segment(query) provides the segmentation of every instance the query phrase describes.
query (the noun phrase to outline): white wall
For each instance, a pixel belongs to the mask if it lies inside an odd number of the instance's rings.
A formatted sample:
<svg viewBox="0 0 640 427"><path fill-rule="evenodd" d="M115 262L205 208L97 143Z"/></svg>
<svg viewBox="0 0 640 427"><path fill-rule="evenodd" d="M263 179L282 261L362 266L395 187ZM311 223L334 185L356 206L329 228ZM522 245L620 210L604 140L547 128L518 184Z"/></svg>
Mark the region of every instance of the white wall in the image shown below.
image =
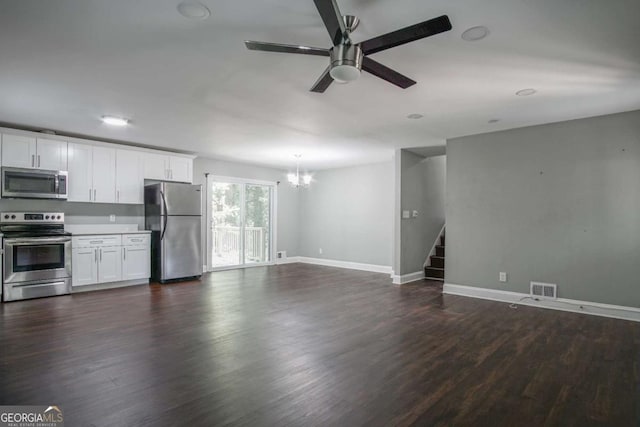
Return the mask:
<svg viewBox="0 0 640 427"><path fill-rule="evenodd" d="M363 263L391 267L392 263L393 227L394 173L393 161L375 164L321 171L314 174L314 181L309 188L299 190L300 200L300 215L299 232L300 236L299 255L307 257ZM324 253L319 253L321 247Z"/></svg>
<svg viewBox="0 0 640 427"><path fill-rule="evenodd" d="M558 284L558 297L586 301L640 307L640 111L631 112L459 138L447 142L447 232L446 281L450 283L524 293L529 293L529 281L540 281ZM508 283L499 283L498 276L500 271L508 273Z"/></svg>

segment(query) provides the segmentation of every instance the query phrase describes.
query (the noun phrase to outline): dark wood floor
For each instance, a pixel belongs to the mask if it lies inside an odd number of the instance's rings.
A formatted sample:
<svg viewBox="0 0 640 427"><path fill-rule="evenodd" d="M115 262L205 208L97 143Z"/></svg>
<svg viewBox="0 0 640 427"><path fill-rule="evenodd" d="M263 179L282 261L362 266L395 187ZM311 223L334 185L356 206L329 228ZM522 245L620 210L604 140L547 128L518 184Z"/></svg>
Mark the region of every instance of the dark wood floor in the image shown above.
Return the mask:
<svg viewBox="0 0 640 427"><path fill-rule="evenodd" d="M213 273L202 282L146 286L4 304L0 310L0 404L61 405L68 426L202 426L225 425L329 426L458 425L489 426L640 426L640 324L528 307L510 308L507 304L443 295L436 283L418 282L400 287L393 286L386 275L298 264Z"/></svg>

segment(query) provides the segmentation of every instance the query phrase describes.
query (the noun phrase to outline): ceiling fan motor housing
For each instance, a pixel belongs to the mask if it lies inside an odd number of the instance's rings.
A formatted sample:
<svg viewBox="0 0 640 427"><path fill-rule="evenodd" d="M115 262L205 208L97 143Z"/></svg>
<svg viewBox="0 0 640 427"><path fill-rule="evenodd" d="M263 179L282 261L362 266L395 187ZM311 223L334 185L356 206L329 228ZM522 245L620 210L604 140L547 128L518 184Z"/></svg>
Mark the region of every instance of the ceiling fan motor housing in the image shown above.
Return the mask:
<svg viewBox="0 0 640 427"><path fill-rule="evenodd" d="M364 55L360 46L359 45L345 44L340 44L332 48L330 53L331 63L332 67L343 65L353 66L360 70L362 67L362 62Z"/></svg>

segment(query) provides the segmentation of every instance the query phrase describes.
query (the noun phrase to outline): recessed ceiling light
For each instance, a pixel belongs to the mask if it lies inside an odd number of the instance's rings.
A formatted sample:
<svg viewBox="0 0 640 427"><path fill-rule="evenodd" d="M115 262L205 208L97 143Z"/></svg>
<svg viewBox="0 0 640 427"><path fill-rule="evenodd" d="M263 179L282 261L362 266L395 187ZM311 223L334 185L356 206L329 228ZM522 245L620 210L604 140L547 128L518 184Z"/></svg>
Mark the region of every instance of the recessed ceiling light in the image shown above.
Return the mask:
<svg viewBox="0 0 640 427"><path fill-rule="evenodd" d="M129 124L129 120L125 118L118 117L105 115L101 119L103 123L114 126L125 126Z"/></svg>
<svg viewBox="0 0 640 427"><path fill-rule="evenodd" d="M487 122L490 124L493 124L499 122L499 119L491 119Z"/></svg>
<svg viewBox="0 0 640 427"><path fill-rule="evenodd" d="M208 18L211 14L210 10L206 6L199 2L195 1L185 1L178 4L177 9L180 14L186 18L196 20L204 20Z"/></svg>
<svg viewBox="0 0 640 427"><path fill-rule="evenodd" d="M424 117L422 114L416 113L412 113L407 116L408 119L420 119Z"/></svg>
<svg viewBox="0 0 640 427"><path fill-rule="evenodd" d="M528 89L523 89L516 92L516 95L519 96L528 96L536 94L537 92L535 89L531 88L526 88Z"/></svg>
<svg viewBox="0 0 640 427"><path fill-rule="evenodd" d="M462 39L466 41L477 41L483 39L488 36L489 32L488 28L484 26L476 26L468 29L462 33Z"/></svg>

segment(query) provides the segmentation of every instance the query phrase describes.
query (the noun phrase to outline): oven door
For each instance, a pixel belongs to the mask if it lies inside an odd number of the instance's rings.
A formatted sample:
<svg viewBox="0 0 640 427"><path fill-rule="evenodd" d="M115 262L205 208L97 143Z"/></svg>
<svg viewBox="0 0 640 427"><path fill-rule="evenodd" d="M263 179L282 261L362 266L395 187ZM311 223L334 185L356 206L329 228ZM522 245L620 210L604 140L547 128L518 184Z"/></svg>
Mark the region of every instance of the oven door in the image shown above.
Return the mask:
<svg viewBox="0 0 640 427"><path fill-rule="evenodd" d="M4 238L4 259L3 274L4 284L70 278L72 274L71 265L71 237L40 237Z"/></svg>
<svg viewBox="0 0 640 427"><path fill-rule="evenodd" d="M13 198L67 199L68 175L67 171L56 171L3 167L2 170L2 197Z"/></svg>

